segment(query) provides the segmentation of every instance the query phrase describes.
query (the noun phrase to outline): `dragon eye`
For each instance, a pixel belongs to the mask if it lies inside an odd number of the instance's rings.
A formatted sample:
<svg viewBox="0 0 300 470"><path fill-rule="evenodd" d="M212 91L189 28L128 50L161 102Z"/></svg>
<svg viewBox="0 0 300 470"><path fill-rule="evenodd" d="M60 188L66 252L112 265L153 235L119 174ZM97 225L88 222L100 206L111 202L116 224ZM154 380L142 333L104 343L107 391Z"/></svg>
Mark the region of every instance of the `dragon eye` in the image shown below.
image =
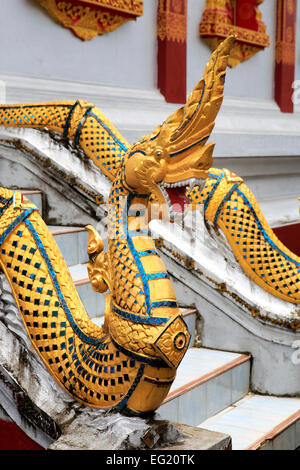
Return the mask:
<svg viewBox="0 0 300 470"><path fill-rule="evenodd" d="M159 157L162 155L162 151L159 150L159 152L158 150L156 155Z"/></svg>
<svg viewBox="0 0 300 470"><path fill-rule="evenodd" d="M187 340L186 335L182 331L178 333L174 336L173 343L175 347L175 349L176 349L180 351L183 350L186 344Z"/></svg>

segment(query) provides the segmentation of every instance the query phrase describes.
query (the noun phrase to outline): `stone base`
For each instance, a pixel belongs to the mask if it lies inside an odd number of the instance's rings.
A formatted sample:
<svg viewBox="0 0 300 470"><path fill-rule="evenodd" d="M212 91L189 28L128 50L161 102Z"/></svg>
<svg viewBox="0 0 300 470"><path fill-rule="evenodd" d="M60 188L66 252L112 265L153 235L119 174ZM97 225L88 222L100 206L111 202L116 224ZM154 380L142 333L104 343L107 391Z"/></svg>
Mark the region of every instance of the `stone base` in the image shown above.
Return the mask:
<svg viewBox="0 0 300 470"><path fill-rule="evenodd" d="M171 446L163 447L159 446L154 448L157 450L232 450L232 440L230 436L225 434L183 424L173 423L173 424L184 436L182 440L181 439L175 444Z"/></svg>
<svg viewBox="0 0 300 470"><path fill-rule="evenodd" d="M226 450L232 450L232 441L229 435L224 434L183 424L162 420L156 415L149 419L118 417L119 425L118 429L115 428L116 424L116 416L112 415L101 414L88 411L84 413L71 424L63 435L47 449L52 450L91 450L112 451L116 450L139 451L152 451L159 452L171 451ZM126 435L129 426L132 431Z"/></svg>

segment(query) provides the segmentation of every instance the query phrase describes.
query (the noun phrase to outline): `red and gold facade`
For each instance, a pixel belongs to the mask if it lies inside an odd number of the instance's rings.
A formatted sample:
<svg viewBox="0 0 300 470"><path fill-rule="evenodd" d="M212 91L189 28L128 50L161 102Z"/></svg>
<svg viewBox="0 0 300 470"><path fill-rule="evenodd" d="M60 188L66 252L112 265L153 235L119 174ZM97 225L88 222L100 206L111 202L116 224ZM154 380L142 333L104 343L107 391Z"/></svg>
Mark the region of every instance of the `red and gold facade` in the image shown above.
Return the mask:
<svg viewBox="0 0 300 470"><path fill-rule="evenodd" d="M275 99L282 112L293 112L293 102L292 98L293 92L293 84L295 77L295 62L296 28L296 16L297 0L277 0L277 19L275 67Z"/></svg>

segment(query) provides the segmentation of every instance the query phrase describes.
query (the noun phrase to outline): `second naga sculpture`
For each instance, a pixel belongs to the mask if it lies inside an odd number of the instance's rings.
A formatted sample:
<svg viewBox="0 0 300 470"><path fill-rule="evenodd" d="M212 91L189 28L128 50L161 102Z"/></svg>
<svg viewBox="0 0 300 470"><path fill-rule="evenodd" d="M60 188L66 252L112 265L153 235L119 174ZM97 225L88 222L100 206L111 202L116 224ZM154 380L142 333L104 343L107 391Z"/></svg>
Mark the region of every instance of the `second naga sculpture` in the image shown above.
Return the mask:
<svg viewBox="0 0 300 470"><path fill-rule="evenodd" d="M95 290L101 292L110 291L106 296L105 321L103 328L96 326L88 317L78 295L65 262L51 234L35 207L19 193L0 188L0 265L9 281L25 327L38 354L50 372L66 391L79 401L89 406L103 408L112 408L133 414L150 412L158 408L168 393L176 374L176 370L189 345L190 335L178 308L174 291L165 267L156 250L147 225L147 211L149 200L160 202L164 200L159 185L188 184L191 178L199 183L206 180L212 161L213 144L206 144L214 125L214 121L222 102L226 65L234 39L229 37L213 54L206 68L203 79L196 87L184 107L173 114L149 136L145 137L126 151L125 143L112 126L93 106L76 102L0 106L0 124L5 126L30 127L58 132L78 145L87 125L93 123L95 133L93 137L89 134L90 141L85 140L87 152L110 178L112 183L108 204L108 252L103 252L103 242L93 227L88 227L90 234L88 249L90 260L88 267L90 279ZM115 146L122 150L113 162L106 153L96 152L101 133L112 139Z"/></svg>

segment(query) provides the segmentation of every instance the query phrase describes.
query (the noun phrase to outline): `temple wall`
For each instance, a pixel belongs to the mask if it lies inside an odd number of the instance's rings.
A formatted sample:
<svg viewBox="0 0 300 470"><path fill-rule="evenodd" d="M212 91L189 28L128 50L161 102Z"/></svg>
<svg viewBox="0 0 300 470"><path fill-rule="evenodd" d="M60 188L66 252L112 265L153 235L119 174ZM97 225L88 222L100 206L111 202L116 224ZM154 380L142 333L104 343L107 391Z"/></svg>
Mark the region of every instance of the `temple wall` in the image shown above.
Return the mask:
<svg viewBox="0 0 300 470"><path fill-rule="evenodd" d="M1 74L15 75L58 80L64 80L133 88L153 88L156 84L156 37L154 32L156 28L156 10L157 0L145 0L144 5L144 15L135 21L130 21L113 32L89 41L84 42L74 36L71 32L55 22L41 6L34 0L10 0L1 2L0 33L1 48L0 52Z"/></svg>

